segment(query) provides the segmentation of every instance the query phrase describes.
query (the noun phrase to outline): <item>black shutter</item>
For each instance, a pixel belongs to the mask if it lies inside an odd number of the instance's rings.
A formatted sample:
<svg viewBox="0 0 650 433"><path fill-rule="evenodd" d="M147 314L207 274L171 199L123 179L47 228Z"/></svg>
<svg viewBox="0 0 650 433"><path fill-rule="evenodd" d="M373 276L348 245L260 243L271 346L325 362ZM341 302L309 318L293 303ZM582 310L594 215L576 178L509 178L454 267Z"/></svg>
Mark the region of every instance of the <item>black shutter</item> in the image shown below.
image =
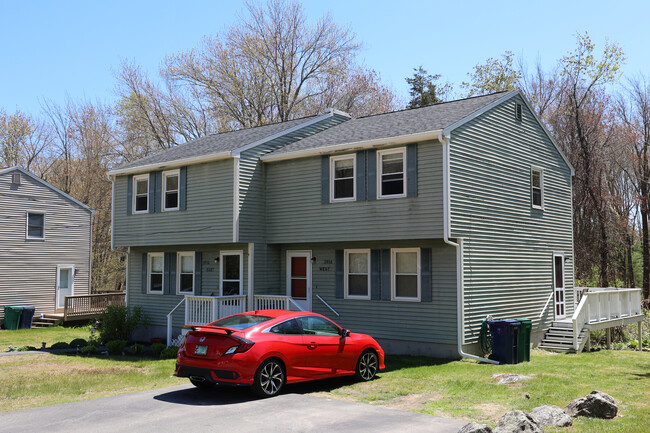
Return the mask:
<svg viewBox="0 0 650 433"><path fill-rule="evenodd" d="M407 145L406 153L407 173L406 172L407 180L407 197L416 197L417 195L417 143L412 143Z"/></svg>
<svg viewBox="0 0 650 433"><path fill-rule="evenodd" d="M141 274L141 293L143 294L147 294L148 278L147 268L148 264L148 254L146 253L142 253L142 258L141 263L142 261Z"/></svg>
<svg viewBox="0 0 650 433"><path fill-rule="evenodd" d="M376 150L368 150L367 153L367 200L376 200L377 196L377 155Z"/></svg>
<svg viewBox="0 0 650 433"><path fill-rule="evenodd" d="M390 249L381 249L381 298L383 300L391 300L391 253Z"/></svg>
<svg viewBox="0 0 650 433"><path fill-rule="evenodd" d="M194 280L194 294L198 296L202 295L202 252L195 252L195 257Z"/></svg>
<svg viewBox="0 0 650 433"><path fill-rule="evenodd" d="M421 267L420 265L421 272L420 280L421 288L421 301L426 302L432 301L432 274L431 270L432 266L432 248L421 248Z"/></svg>
<svg viewBox="0 0 650 433"><path fill-rule="evenodd" d="M133 190L133 175L128 175L127 182L127 215L131 215L132 214Z"/></svg>
<svg viewBox="0 0 650 433"><path fill-rule="evenodd" d="M180 167L179 184L179 210L186 210L186 195L187 185L187 167Z"/></svg>
<svg viewBox="0 0 650 433"><path fill-rule="evenodd" d="M370 264L371 270L370 274L371 294L371 300L377 300L381 299L380 273L381 267L381 250L375 249L371 250Z"/></svg>
<svg viewBox="0 0 650 433"><path fill-rule="evenodd" d="M362 201L366 200L366 151L360 151L356 153L356 197L357 201Z"/></svg>
<svg viewBox="0 0 650 433"><path fill-rule="evenodd" d="M149 172L148 189L148 213L152 213L156 210L154 209L155 203L154 205L155 199L155 187L156 179L155 172L151 172L150 174Z"/></svg>
<svg viewBox="0 0 650 433"><path fill-rule="evenodd" d="M321 159L321 203L325 204L330 202L330 193L329 189L330 185L330 160L329 156L322 156Z"/></svg>
<svg viewBox="0 0 650 433"><path fill-rule="evenodd" d="M335 285L335 298L344 298L344 250L335 250L335 276L336 280Z"/></svg>
<svg viewBox="0 0 650 433"><path fill-rule="evenodd" d="M173 252L174 253L170 253L169 270L169 279L170 281L168 294L176 294L177 278L176 279L177 267L177 253Z"/></svg>
<svg viewBox="0 0 650 433"><path fill-rule="evenodd" d="M154 212L160 212L163 206L162 187L162 172L158 171L153 173L155 181L154 187L154 191L153 204Z"/></svg>

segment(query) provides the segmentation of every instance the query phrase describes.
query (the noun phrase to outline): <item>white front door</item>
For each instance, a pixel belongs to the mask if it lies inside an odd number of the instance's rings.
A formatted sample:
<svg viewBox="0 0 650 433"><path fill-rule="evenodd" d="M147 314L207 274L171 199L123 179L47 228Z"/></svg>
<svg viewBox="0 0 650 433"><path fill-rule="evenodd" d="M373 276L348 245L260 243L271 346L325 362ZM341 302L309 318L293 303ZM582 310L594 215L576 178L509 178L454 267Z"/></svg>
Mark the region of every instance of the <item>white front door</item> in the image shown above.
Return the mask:
<svg viewBox="0 0 650 433"><path fill-rule="evenodd" d="M287 251L287 295L291 297L296 304L306 311L311 311L311 251ZM295 306L289 307L296 310Z"/></svg>
<svg viewBox="0 0 650 433"><path fill-rule="evenodd" d="M57 301L57 308L65 308L65 296L73 296L74 292L74 266L68 265L69 266L59 265L57 268L57 289L56 293Z"/></svg>
<svg viewBox="0 0 650 433"><path fill-rule="evenodd" d="M564 258L564 254L553 254L553 280L554 294L555 316L556 319L563 319L566 317L565 306L565 292Z"/></svg>

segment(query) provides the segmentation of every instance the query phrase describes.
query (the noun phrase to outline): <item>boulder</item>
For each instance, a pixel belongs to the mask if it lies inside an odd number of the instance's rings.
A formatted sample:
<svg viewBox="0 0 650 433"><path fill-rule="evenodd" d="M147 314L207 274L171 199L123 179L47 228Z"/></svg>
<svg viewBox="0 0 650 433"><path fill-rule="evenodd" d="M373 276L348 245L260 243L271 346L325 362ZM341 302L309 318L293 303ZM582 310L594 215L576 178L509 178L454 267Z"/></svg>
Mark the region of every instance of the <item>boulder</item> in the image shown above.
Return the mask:
<svg viewBox="0 0 650 433"><path fill-rule="evenodd" d="M515 374L510 374L503 373L499 374L492 374L490 377L497 380L497 384L501 385L506 384L518 382L524 380L532 379L532 377L530 376Z"/></svg>
<svg viewBox="0 0 650 433"><path fill-rule="evenodd" d="M522 411L517 410L507 413L499 419L498 423L493 433L543 433L542 425L539 422L535 417Z"/></svg>
<svg viewBox="0 0 650 433"><path fill-rule="evenodd" d="M484 424L479 424L475 422L474 422L467 424L460 429L458 433L493 433L491 428L488 426Z"/></svg>
<svg viewBox="0 0 650 433"><path fill-rule="evenodd" d="M605 393L595 390L586 396L574 400L566 406L564 410L568 415L574 416L580 416L596 418L611 419L617 416L618 408L615 401L612 397Z"/></svg>
<svg viewBox="0 0 650 433"><path fill-rule="evenodd" d="M562 427L567 427L572 425L572 418L563 411L560 407L552 405L544 405L533 409L531 414L543 425L547 426Z"/></svg>

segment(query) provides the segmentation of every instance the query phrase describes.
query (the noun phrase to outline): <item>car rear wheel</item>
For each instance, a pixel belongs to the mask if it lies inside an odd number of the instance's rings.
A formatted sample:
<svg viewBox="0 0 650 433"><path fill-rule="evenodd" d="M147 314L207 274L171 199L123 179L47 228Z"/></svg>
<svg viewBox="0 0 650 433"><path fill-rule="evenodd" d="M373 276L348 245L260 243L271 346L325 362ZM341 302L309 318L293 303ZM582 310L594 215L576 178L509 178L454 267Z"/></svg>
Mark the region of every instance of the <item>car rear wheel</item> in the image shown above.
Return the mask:
<svg viewBox="0 0 650 433"><path fill-rule="evenodd" d="M196 387L202 389L207 389L212 388L216 385L215 384L205 379L201 380L199 379L189 378L190 382Z"/></svg>
<svg viewBox="0 0 650 433"><path fill-rule="evenodd" d="M279 360L272 358L273 359L268 359L262 363L256 372L252 389L255 394L262 397L269 397L277 395L280 391L285 381L285 374L283 365Z"/></svg>
<svg viewBox="0 0 650 433"><path fill-rule="evenodd" d="M365 350L361 355L357 363L356 372L356 376L358 380L365 381L369 381L375 378L376 374L378 370L378 359L377 355L374 351L370 350Z"/></svg>

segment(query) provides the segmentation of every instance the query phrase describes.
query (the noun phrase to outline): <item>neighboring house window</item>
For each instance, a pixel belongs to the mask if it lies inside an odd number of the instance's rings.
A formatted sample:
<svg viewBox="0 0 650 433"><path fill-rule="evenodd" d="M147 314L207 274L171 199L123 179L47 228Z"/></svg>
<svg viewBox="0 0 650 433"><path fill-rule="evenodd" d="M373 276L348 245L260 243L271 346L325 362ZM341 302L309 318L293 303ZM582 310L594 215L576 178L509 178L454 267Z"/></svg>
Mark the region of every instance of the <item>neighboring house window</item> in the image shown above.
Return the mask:
<svg viewBox="0 0 650 433"><path fill-rule="evenodd" d="M420 289L420 248L402 248L391 250L391 274L392 300L415 301L420 301L421 296Z"/></svg>
<svg viewBox="0 0 650 433"><path fill-rule="evenodd" d="M220 275L222 292L222 296L234 296L242 294L241 290L242 284L241 278L243 273L243 252L239 251L222 251L220 254L220 258L221 270Z"/></svg>
<svg viewBox="0 0 650 433"><path fill-rule="evenodd" d="M370 249L356 249L354 250L345 250L345 277L344 281L345 287L345 297L355 299L370 299L370 277L369 273L370 267Z"/></svg>
<svg viewBox="0 0 650 433"><path fill-rule="evenodd" d="M180 170L175 170L173 171L163 172L162 176L163 178L163 196L164 200L163 205L163 211L179 210L179 184Z"/></svg>
<svg viewBox="0 0 650 433"><path fill-rule="evenodd" d="M177 252L177 258L178 262L177 265L178 275L177 290L178 294L192 294L194 291L194 271L195 257L194 252Z"/></svg>
<svg viewBox="0 0 650 433"><path fill-rule="evenodd" d="M27 222L26 239L44 239L45 214L41 213L27 212Z"/></svg>
<svg viewBox="0 0 650 433"><path fill-rule="evenodd" d="M163 285L164 263L164 253L148 253L148 293L163 293Z"/></svg>
<svg viewBox="0 0 650 433"><path fill-rule="evenodd" d="M378 182L379 198L396 197L406 197L405 187L406 183L406 152L405 148L401 148L377 152L378 158Z"/></svg>
<svg viewBox="0 0 650 433"><path fill-rule="evenodd" d="M355 193L356 187L355 182L355 175L356 155L344 155L343 156L330 157L331 170L331 174L330 178L332 183L330 189L332 192L331 201L348 201L355 200Z"/></svg>
<svg viewBox="0 0 650 433"><path fill-rule="evenodd" d="M543 209L543 170L538 168L531 168L531 195L532 207L536 209Z"/></svg>
<svg viewBox="0 0 650 433"><path fill-rule="evenodd" d="M134 213L143 213L148 212L149 208L149 174L137 176L133 176L133 207Z"/></svg>

